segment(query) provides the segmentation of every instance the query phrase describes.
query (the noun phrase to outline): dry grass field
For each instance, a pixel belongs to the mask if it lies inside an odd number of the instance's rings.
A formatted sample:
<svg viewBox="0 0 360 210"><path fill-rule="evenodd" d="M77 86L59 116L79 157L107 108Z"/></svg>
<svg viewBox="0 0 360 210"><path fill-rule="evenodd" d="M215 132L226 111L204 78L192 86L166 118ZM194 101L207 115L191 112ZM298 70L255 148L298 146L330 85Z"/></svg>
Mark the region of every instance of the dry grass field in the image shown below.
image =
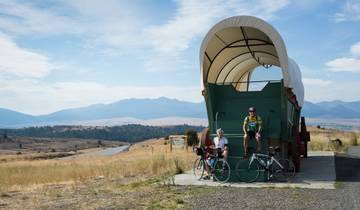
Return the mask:
<svg viewBox="0 0 360 210"><path fill-rule="evenodd" d="M346 152L347 148L350 146L355 146L359 144L360 144L360 135L359 131L342 131L334 129L326 129L314 127L309 127L308 131L309 131L311 136L311 140L308 145L308 150L319 151L327 151Z"/></svg>
<svg viewBox="0 0 360 210"><path fill-rule="evenodd" d="M50 160L30 160L16 159L12 154L1 158L7 160L0 164L0 192L15 190L20 190L24 188L45 184L67 182L74 182L83 181L100 177L113 178L123 178L127 179L134 178L137 180L160 176L168 176L189 168L195 156L191 151L187 152L182 149L175 149L170 153L167 145L165 145L163 139L152 140L137 144L130 148L130 151L113 156L107 157L85 157L68 160L48 159Z"/></svg>
<svg viewBox="0 0 360 210"><path fill-rule="evenodd" d="M175 148L170 154L169 148L164 139L153 139L132 146L129 151L108 157L80 157L69 160L50 159L46 160L38 160L10 159L0 164L0 208L11 209L21 209L25 206L29 209L49 209L66 208L87 209L102 206L119 206L123 208L132 208L141 206L155 208L161 207L166 208L180 208L183 204L180 198L185 195L174 195L174 189L166 188L165 178L185 170L189 170L195 157L194 152L179 148ZM98 198L105 195L106 199ZM3 160L7 158L2 156Z"/></svg>

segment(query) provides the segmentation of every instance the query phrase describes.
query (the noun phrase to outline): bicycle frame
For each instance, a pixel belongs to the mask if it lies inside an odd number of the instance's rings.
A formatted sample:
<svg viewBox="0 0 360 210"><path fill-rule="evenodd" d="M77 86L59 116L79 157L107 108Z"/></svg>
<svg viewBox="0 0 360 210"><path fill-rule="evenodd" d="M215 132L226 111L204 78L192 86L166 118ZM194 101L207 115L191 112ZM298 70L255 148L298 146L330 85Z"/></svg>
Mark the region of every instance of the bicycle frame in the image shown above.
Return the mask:
<svg viewBox="0 0 360 210"><path fill-rule="evenodd" d="M267 155L265 154L257 153L253 153L249 162L249 169L250 167L250 166L256 159L258 163L267 169L269 169L272 164L274 164L274 162L282 169L284 168L279 161L272 156ZM261 159L261 157L269 159L270 157L270 161L266 161L266 162Z"/></svg>
<svg viewBox="0 0 360 210"><path fill-rule="evenodd" d="M250 166L255 160L261 165L264 167L267 167L267 163L262 160L261 159L260 157L268 158L270 156L263 154L257 153L253 153L250 159L249 164L249 169L250 167Z"/></svg>

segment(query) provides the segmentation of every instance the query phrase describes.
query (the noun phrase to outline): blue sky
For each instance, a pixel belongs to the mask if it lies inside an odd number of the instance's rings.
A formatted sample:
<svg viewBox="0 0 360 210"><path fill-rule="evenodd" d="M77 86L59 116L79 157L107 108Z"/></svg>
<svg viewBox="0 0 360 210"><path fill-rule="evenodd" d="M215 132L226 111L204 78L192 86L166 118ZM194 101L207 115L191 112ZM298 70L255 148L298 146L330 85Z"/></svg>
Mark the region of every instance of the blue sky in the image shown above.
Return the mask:
<svg viewBox="0 0 360 210"><path fill-rule="evenodd" d="M36 0L30 1L0 0L0 107L32 114L44 114L63 109L84 106L97 103L108 103L127 98L156 98L162 96L196 102L202 101L199 66L199 50L202 39L210 28L220 20L234 15L253 15L266 20L276 28L284 39L289 56L295 60L301 68L305 87L305 99L313 102L335 100L353 101L360 100L360 0L305 0L301 1L281 0L240 0L222 1L218 0L198 1L183 0L169 1L154 1L146 0L122 1L68 0L50 1Z"/></svg>

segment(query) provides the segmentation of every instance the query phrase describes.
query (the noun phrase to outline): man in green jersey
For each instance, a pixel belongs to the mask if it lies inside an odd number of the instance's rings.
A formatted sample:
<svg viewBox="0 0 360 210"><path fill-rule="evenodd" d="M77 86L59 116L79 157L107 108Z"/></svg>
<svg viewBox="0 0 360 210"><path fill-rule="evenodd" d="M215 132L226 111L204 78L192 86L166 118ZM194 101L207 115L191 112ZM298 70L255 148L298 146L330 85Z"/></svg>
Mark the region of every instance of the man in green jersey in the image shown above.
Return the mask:
<svg viewBox="0 0 360 210"><path fill-rule="evenodd" d="M261 117L256 115L256 111L255 107L250 107L249 110L249 115L245 117L243 125L244 137L244 156L247 156L248 154L248 142L250 138L256 138L257 152L260 152L261 146L260 142L261 138L262 122Z"/></svg>

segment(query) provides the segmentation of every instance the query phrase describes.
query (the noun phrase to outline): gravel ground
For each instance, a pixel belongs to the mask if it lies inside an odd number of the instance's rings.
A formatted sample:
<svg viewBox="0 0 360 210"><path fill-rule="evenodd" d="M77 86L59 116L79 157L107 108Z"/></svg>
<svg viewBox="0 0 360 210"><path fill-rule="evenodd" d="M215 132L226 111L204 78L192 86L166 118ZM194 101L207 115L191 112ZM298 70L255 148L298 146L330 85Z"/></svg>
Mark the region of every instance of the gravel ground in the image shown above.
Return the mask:
<svg viewBox="0 0 360 210"><path fill-rule="evenodd" d="M338 188L333 190L309 189L295 189L265 188L261 189L251 188L235 188L225 187L217 189L213 192L209 193L205 193L199 196L196 196L187 201L190 204L189 209L318 209L316 210L325 209L360 209L360 182L351 182L345 183L341 182L336 184Z"/></svg>
<svg viewBox="0 0 360 210"><path fill-rule="evenodd" d="M4 193L0 194L0 209L70 209L202 209L308 209L325 210L332 209L360 209L360 182L339 182L335 185L339 188L332 190L306 189L290 188L243 188L221 187L173 186L150 182L141 182L128 185L117 180L112 181L108 180L98 180L84 183L79 183L72 185L63 184L49 185L31 190Z"/></svg>

